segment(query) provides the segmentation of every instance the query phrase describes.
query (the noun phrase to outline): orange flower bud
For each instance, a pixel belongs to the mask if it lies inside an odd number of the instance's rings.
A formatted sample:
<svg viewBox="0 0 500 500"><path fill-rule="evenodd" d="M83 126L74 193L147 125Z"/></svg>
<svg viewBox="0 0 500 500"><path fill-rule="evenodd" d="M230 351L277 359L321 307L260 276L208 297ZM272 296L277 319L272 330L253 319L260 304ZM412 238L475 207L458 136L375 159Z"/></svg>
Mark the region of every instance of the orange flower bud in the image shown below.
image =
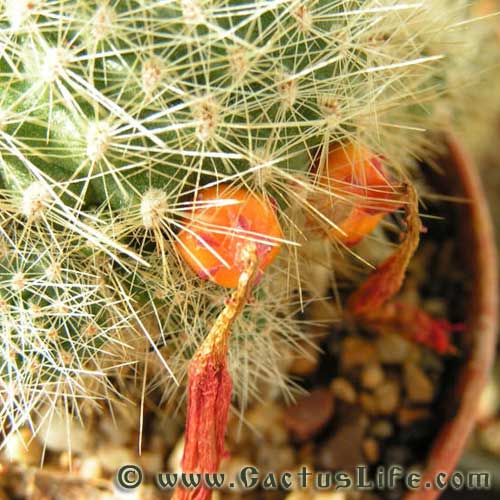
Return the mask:
<svg viewBox="0 0 500 500"><path fill-rule="evenodd" d="M246 189L222 185L201 190L197 198L197 203L203 205L193 211L191 222L178 234L177 248L184 259L200 277L211 280L219 285L232 288L236 287L244 266L241 258L242 252L250 243L255 244L259 265L259 275L273 261L279 252L283 234L274 208L270 202Z"/></svg>
<svg viewBox="0 0 500 500"><path fill-rule="evenodd" d="M328 230L327 234L349 246L356 244L379 224L385 214L396 210L400 205L399 201L400 197L399 192L389 178L380 157L376 155L367 148L350 143L337 146L330 151L326 165L318 174L317 185L335 196L330 196L320 192L312 202L314 206L338 226Z"/></svg>

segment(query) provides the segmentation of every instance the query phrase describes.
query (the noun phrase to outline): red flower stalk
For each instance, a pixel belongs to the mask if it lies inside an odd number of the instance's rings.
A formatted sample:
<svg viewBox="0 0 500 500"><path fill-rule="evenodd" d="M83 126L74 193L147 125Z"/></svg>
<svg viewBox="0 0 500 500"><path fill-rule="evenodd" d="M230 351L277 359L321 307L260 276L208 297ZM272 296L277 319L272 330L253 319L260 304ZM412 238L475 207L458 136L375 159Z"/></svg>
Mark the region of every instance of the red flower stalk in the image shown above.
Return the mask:
<svg viewBox="0 0 500 500"><path fill-rule="evenodd" d="M426 346L439 354L448 355L457 353L456 347L452 345L451 336L452 332L458 332L463 331L464 326L461 324L453 324L444 319L436 319L420 308L410 304L399 302L395 302L386 305L381 313L380 317L375 320L376 327L380 333L399 333L403 332L406 337L415 342Z"/></svg>
<svg viewBox="0 0 500 500"><path fill-rule="evenodd" d="M238 287L226 304L225 308L217 318L208 335L191 360L188 373L188 402L184 451L181 465L184 473L216 473L224 454L224 439L231 398L232 382L227 366L228 341L233 323L244 307L259 270L259 261L255 244L249 242L240 254L241 262L239 266L242 271L239 277ZM202 485L191 490L178 487L174 494L174 500L207 500L211 498L211 491Z"/></svg>
<svg viewBox="0 0 500 500"><path fill-rule="evenodd" d="M450 333L463 329L461 325L453 325L444 319L436 319L418 307L393 300L403 284L407 268L417 248L422 227L418 212L418 205L417 196L414 190L407 186L406 222L407 228L407 235L396 251L383 262L356 291L352 293L347 302L347 308L357 320L372 330L381 334L392 333L403 334L413 341L423 344L441 354L451 354L457 352L450 340Z"/></svg>
<svg viewBox="0 0 500 500"><path fill-rule="evenodd" d="M405 188L407 201L405 208L407 213L406 217L407 233L405 238L396 251L385 260L353 294L349 297L347 305L349 310L357 317L361 317L367 320L380 316L380 309L399 292L404 280L407 268L418 246L422 227L418 212L418 204L417 195L414 189L407 185Z"/></svg>

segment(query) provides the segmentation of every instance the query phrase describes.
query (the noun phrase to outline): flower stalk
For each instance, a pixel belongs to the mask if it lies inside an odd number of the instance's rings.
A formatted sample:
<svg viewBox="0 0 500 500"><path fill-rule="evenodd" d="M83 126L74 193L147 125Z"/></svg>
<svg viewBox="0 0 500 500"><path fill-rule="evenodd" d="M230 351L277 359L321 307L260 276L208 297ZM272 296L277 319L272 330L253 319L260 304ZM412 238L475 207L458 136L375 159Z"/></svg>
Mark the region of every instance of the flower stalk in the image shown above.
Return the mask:
<svg viewBox="0 0 500 500"><path fill-rule="evenodd" d="M380 334L393 333L402 333L413 341L424 345L434 350L440 354L452 354L456 352L456 348L451 344L450 335L453 331L460 331L463 326L450 324L447 320L434 318L418 306L405 303L394 298L400 290L403 284L408 266L418 246L421 234L424 230L418 212L418 201L417 194L414 188L407 184L404 195L405 199L407 233L402 242L393 254L389 256L349 298L347 304L347 309L361 323Z"/></svg>
<svg viewBox="0 0 500 500"><path fill-rule="evenodd" d="M185 445L181 465L184 473L216 473L225 453L224 440L232 391L232 381L227 366L228 342L233 324L247 302L259 270L259 262L255 244L249 242L241 253L243 271L240 276L237 288L226 303L225 307L215 321L208 335L191 360L188 373L188 402L185 437ZM211 498L211 491L202 485L193 490L178 488L174 495L174 500L206 500Z"/></svg>

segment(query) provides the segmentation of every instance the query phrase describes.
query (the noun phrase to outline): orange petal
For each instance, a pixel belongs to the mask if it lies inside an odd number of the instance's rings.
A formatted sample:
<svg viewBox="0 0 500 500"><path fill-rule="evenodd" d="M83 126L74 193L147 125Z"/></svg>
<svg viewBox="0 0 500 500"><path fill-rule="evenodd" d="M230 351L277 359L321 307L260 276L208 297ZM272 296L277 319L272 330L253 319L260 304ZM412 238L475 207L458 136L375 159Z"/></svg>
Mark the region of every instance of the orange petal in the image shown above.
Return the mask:
<svg viewBox="0 0 500 500"><path fill-rule="evenodd" d="M354 208L349 216L338 226L341 231L334 228L329 233L338 240L348 246L352 246L358 243L367 235L372 232L382 219L385 213L379 213L371 215L362 209Z"/></svg>

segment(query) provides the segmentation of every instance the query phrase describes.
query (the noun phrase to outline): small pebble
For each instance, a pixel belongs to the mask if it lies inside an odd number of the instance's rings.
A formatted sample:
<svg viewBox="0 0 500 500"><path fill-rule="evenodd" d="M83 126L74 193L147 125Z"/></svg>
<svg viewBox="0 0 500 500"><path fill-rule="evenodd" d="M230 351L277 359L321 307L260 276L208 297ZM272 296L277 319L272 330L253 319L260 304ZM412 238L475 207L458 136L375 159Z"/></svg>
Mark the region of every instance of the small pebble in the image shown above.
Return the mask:
<svg viewBox="0 0 500 500"><path fill-rule="evenodd" d="M346 500L347 498L344 492L319 492L314 494L314 496L312 496L312 500Z"/></svg>
<svg viewBox="0 0 500 500"><path fill-rule="evenodd" d="M156 452L146 451L142 451L140 456L138 458L139 464L143 470L147 474L153 475L158 472L163 470L163 459L162 455Z"/></svg>
<svg viewBox="0 0 500 500"><path fill-rule="evenodd" d="M479 428L479 439L482 446L485 450L499 457L500 457L500 420L495 420Z"/></svg>
<svg viewBox="0 0 500 500"><path fill-rule="evenodd" d="M234 481L235 487L230 489L233 491L242 491L242 487L239 482L235 480L239 475L240 471L246 466L251 466L251 461L244 457L237 455L232 455L227 457L222 460L219 468L219 472L223 474L230 481ZM229 488L228 483L225 487Z"/></svg>
<svg viewBox="0 0 500 500"><path fill-rule="evenodd" d="M330 384L330 389L334 394L337 398L350 404L354 404L357 398L356 390L352 384L345 378L341 377L337 377L332 380Z"/></svg>
<svg viewBox="0 0 500 500"><path fill-rule="evenodd" d="M400 388L398 383L394 381L390 380L386 381L375 390L374 395L377 402L377 408L379 413L383 415L389 415L393 414L397 410L400 400Z"/></svg>
<svg viewBox="0 0 500 500"><path fill-rule="evenodd" d="M379 386L383 382L384 378L384 372L379 364L373 363L368 365L364 367L361 373L360 378L361 385L366 389L372 390Z"/></svg>
<svg viewBox="0 0 500 500"><path fill-rule="evenodd" d="M378 420L371 426L371 434L376 437L380 439L387 439L393 435L394 429L393 425L390 421L386 420Z"/></svg>
<svg viewBox="0 0 500 500"><path fill-rule="evenodd" d="M29 428L21 428L18 432L14 432L8 435L3 444L5 450L5 454L8 460L14 462L24 465L39 465L41 460L42 452L42 448L38 440L33 438L33 434Z"/></svg>
<svg viewBox="0 0 500 500"><path fill-rule="evenodd" d="M404 377L407 396L410 401L414 403L430 403L434 397L434 385L431 380L420 367L412 363L406 363L404 369Z"/></svg>
<svg viewBox="0 0 500 500"><path fill-rule="evenodd" d="M365 463L364 457L362 451L362 443L368 424L368 418L360 412L352 415L346 420L338 425L335 434L321 445L315 457L318 463L319 468L330 470L334 470L339 469L344 470L348 473L353 473L356 466Z"/></svg>
<svg viewBox="0 0 500 500"><path fill-rule="evenodd" d="M184 436L182 436L177 442L175 446L170 454L168 458L167 465L170 472L182 473L181 462L184 451Z"/></svg>
<svg viewBox="0 0 500 500"><path fill-rule="evenodd" d="M364 438L362 445L363 452L365 457L370 464L374 464L374 463L378 462L380 454L379 453L379 444L375 439L371 438Z"/></svg>
<svg viewBox="0 0 500 500"><path fill-rule="evenodd" d="M228 437L236 446L241 447L242 445L255 446L255 442L270 443L274 445L281 445L289 442L289 431L282 421L287 410L277 404L268 400L265 404L257 404L252 407L246 412L245 417L246 425L240 426L241 423L239 415L230 416L230 422L228 425Z"/></svg>
<svg viewBox="0 0 500 500"><path fill-rule="evenodd" d="M406 465L412 461L413 456L413 452L407 446L401 445L393 445L387 447L383 450L384 458L384 462L390 464Z"/></svg>
<svg viewBox="0 0 500 500"><path fill-rule="evenodd" d="M129 448L122 446L115 446L111 444L108 444L98 448L96 455L98 458L104 471L115 474L119 467L125 464L132 464L137 462L138 458L134 452Z"/></svg>
<svg viewBox="0 0 500 500"><path fill-rule="evenodd" d="M71 450L72 453L80 453L88 451L91 447L92 441L92 432L82 427L81 424L69 416L65 416L55 413L44 420L40 427L38 435L41 440L48 450L59 452Z"/></svg>
<svg viewBox="0 0 500 500"><path fill-rule="evenodd" d="M500 406L500 391L498 386L498 382L492 377L488 382L481 394L481 395L477 412L477 418L479 422L484 421L489 419L495 415L498 411Z"/></svg>
<svg viewBox="0 0 500 500"><path fill-rule="evenodd" d="M283 418L283 409L275 403L271 402L264 405L260 404L250 408L246 414L246 421L248 424L249 428L261 435L265 439L272 439L272 434L276 425L280 426Z"/></svg>
<svg viewBox="0 0 500 500"><path fill-rule="evenodd" d="M398 421L401 426L405 427L410 425L421 420L424 420L430 417L429 410L426 408L419 408L401 407L398 412Z"/></svg>
<svg viewBox="0 0 500 500"><path fill-rule="evenodd" d="M421 359L419 365L428 373L436 374L438 375L442 373L444 369L443 357L438 354L430 349L423 349Z"/></svg>
<svg viewBox="0 0 500 500"><path fill-rule="evenodd" d="M342 343L340 359L342 370L349 370L355 367L375 362L377 357L375 348L373 344L365 340L355 337L347 337Z"/></svg>
<svg viewBox="0 0 500 500"><path fill-rule="evenodd" d="M100 485L95 482L81 480L81 478L75 480L74 474L66 474L65 471L47 471L35 474L28 489L29 493L26 498L40 500L93 500L97 499L102 500L121 500L126 497L117 495L112 491L115 487L112 481L109 481L106 488L102 488L103 481ZM134 495L128 498L127 500L139 499L134 490Z"/></svg>
<svg viewBox="0 0 500 500"><path fill-rule="evenodd" d="M157 487L153 485L142 485L138 488L140 488L140 495L139 500L164 500L164 495L158 491ZM212 495L212 500L221 499L218 495L219 492L214 491ZM130 491L125 494L124 500L133 500L130 497Z"/></svg>
<svg viewBox="0 0 500 500"><path fill-rule="evenodd" d="M93 457L84 458L81 462L79 469L79 475L84 478L89 480L93 480L101 478L102 474L102 467L100 461L97 457L93 456Z"/></svg>
<svg viewBox="0 0 500 500"><path fill-rule="evenodd" d="M100 419L99 426L104 438L107 441L111 442L116 445L125 445L130 439L133 433L131 428L128 423L124 418L119 421L114 421L109 417L105 417Z"/></svg>
<svg viewBox="0 0 500 500"><path fill-rule="evenodd" d="M158 495L158 490L154 487L152 487L142 484L135 488L130 490L126 490L119 486L116 481L113 481L112 484L113 489L111 497L104 497L104 500L159 500ZM87 497L76 497L79 499L84 498L87 500ZM91 498L98 498L101 500L101 497L95 497L95 496Z"/></svg>
<svg viewBox="0 0 500 500"><path fill-rule="evenodd" d="M320 355L320 351L314 346L308 344L302 347L304 352L299 355L295 356L289 368L289 373L293 375L297 375L302 377L310 375L314 373L317 369L319 365Z"/></svg>
<svg viewBox="0 0 500 500"><path fill-rule="evenodd" d="M407 358L410 351L410 342L401 336L394 334L386 334L388 335L383 335L378 338L376 344L376 348L379 360L384 364L402 364Z"/></svg>
<svg viewBox="0 0 500 500"><path fill-rule="evenodd" d="M262 473L273 472L279 472L288 470L295 465L295 452L291 446L285 446L277 447L270 445L261 445L257 451L257 456L256 460Z"/></svg>
<svg viewBox="0 0 500 500"><path fill-rule="evenodd" d="M378 412L378 405L376 397L372 393L362 392L359 397L359 403L361 407L364 411L370 415L376 415Z"/></svg>
<svg viewBox="0 0 500 500"><path fill-rule="evenodd" d="M411 343L410 346L407 358L407 361L410 362L414 363L421 366L423 354L423 350L421 346L417 344Z"/></svg>
<svg viewBox="0 0 500 500"><path fill-rule="evenodd" d="M438 317L447 317L447 309L446 304L442 298L431 298L423 301L422 307L426 312L433 316Z"/></svg>
<svg viewBox="0 0 500 500"><path fill-rule="evenodd" d="M313 463L313 458L315 454L315 449L313 441L308 441L301 446L298 451L297 456L297 462L302 464L307 463Z"/></svg>
<svg viewBox="0 0 500 500"><path fill-rule="evenodd" d="M334 396L327 388L319 388L314 390L309 394L298 400L296 404L285 409L284 416L284 423L298 441L305 441L311 438L321 431L327 423L332 418L334 411Z"/></svg>
<svg viewBox="0 0 500 500"><path fill-rule="evenodd" d="M36 475L36 468L19 467L15 464L9 462L5 460L5 456L1 456L0 461L0 490L6 489L9 493L8 500L19 499L19 500L30 499L30 500L35 498L32 494L34 478Z"/></svg>
<svg viewBox="0 0 500 500"><path fill-rule="evenodd" d="M59 467L63 469L68 470L72 468L75 461L75 457L67 451L64 451L60 453L58 463L59 463Z"/></svg>
<svg viewBox="0 0 500 500"><path fill-rule="evenodd" d="M283 426L281 421L275 421L274 425L272 428L272 435L271 442L275 445L283 445L289 442L289 433L285 426Z"/></svg>
<svg viewBox="0 0 500 500"><path fill-rule="evenodd" d="M292 491L292 492L288 494L285 498L285 500L311 500L312 498L311 494L305 491Z"/></svg>

